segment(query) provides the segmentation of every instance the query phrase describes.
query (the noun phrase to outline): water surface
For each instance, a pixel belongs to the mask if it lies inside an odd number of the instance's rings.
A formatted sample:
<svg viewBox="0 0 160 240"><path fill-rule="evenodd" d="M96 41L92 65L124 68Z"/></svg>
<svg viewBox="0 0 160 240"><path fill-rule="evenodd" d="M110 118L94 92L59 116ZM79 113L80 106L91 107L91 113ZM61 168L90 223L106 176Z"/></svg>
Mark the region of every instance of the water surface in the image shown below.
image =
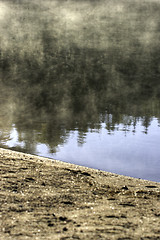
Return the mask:
<svg viewBox="0 0 160 240"><path fill-rule="evenodd" d="M160 181L160 152L159 148L160 138L160 24L159 20L160 6L159 1L151 1L139 2L135 0L129 2L121 0L107 1L44 1L31 1L15 2L9 1L0 1L0 11L1 15L0 22L1 43L0 60L0 146L28 153L44 156L120 174L157 181Z"/></svg>

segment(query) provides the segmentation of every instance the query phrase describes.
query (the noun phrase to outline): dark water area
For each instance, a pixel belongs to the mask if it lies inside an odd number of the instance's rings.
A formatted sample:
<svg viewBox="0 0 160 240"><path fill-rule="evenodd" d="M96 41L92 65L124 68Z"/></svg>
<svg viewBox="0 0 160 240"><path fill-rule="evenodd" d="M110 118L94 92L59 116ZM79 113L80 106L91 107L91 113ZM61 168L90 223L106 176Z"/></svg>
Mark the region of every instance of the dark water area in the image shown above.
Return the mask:
<svg viewBox="0 0 160 240"><path fill-rule="evenodd" d="M45 4L37 0L34 4L30 1L19 2L5 1L0 1L0 12L2 16L0 20L1 45L0 54L0 146L11 149L47 157L125 175L156 181L160 182L160 49L160 23L159 19L160 5L157 1L148 1L141 3L137 1L90 1L46 1Z"/></svg>

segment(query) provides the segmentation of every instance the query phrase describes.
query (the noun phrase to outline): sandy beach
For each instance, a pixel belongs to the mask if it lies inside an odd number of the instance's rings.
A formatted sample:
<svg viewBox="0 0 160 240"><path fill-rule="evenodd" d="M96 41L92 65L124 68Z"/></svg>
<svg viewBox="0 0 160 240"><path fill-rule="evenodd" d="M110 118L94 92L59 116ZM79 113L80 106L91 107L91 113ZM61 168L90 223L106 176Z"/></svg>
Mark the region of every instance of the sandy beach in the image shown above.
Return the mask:
<svg viewBox="0 0 160 240"><path fill-rule="evenodd" d="M69 239L109 239L153 239L160 239L160 183L153 182L119 175L66 163L36 156L7 150L0 148L0 162L1 166L0 171L0 240L6 240L43 239L47 240L52 239L58 239L62 240Z"/></svg>

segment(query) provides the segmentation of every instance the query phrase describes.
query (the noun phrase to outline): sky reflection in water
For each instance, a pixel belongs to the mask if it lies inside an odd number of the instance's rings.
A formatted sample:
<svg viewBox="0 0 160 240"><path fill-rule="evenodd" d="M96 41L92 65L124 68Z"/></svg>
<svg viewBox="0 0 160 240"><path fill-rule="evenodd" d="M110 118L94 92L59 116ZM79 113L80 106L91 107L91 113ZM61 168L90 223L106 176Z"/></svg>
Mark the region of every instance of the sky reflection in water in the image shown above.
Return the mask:
<svg viewBox="0 0 160 240"><path fill-rule="evenodd" d="M159 149L160 135L160 129L158 125L160 121L160 30L159 16L160 12L160 2L151 0L143 1L126 1L122 0L114 1L107 0L97 1L59 1L55 0L37 1L0 1L0 31L1 37L0 70L0 142L2 147L9 147L14 150L40 155L121 174L153 180L160 181L160 153Z"/></svg>
<svg viewBox="0 0 160 240"><path fill-rule="evenodd" d="M64 145L58 145L56 153L50 153L49 147L45 144L37 143L36 148L34 154L73 163L116 173L139 178L147 179L155 181L160 181L160 151L159 147L160 137L160 129L157 118L153 118L147 134L143 133L145 132L144 126L141 125L141 121L137 122L136 131L135 133L132 125L129 131L124 131L124 127L121 123L117 128L117 131L115 131L111 134L108 134L108 130L105 129L105 124L102 124L102 128L99 132L93 131L86 133L85 139L83 144L79 144L77 141L78 135L78 131L71 131L70 136ZM18 135L15 127L14 126L10 135L10 140L6 142L6 145L11 148L17 145L23 148L25 144L18 141Z"/></svg>

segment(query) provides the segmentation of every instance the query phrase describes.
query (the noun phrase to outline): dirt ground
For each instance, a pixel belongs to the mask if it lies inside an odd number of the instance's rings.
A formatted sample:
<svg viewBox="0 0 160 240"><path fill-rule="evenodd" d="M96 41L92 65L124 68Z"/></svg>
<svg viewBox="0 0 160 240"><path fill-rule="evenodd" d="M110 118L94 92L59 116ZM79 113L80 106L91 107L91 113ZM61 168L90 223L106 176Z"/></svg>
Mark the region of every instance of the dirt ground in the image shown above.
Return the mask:
<svg viewBox="0 0 160 240"><path fill-rule="evenodd" d="M110 239L144 239L160 239L160 183L131 178L97 170L91 169L57 161L26 154L16 152L8 150L0 149L0 189L0 240L6 240L43 239L47 240L52 239L62 240L69 239L84 239L89 240Z"/></svg>

